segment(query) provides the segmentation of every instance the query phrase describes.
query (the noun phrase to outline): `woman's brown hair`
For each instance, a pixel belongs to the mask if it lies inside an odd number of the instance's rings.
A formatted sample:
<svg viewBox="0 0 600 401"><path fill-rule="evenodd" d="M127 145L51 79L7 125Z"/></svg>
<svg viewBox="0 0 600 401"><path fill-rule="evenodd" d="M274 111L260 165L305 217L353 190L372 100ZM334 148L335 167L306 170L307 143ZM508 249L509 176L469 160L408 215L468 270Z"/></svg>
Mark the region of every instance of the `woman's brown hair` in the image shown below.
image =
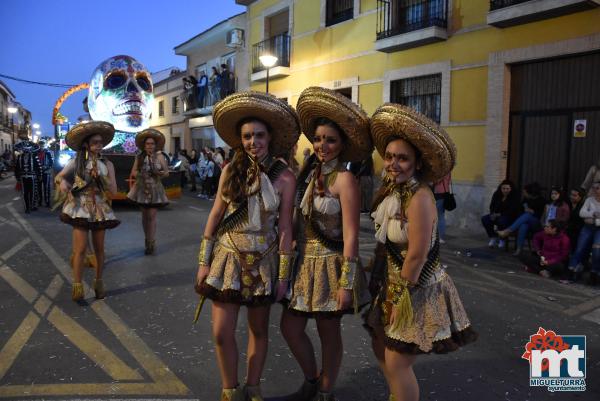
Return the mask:
<svg viewBox="0 0 600 401"><path fill-rule="evenodd" d="M240 143L239 147L235 148L233 157L231 161L228 165L227 174L225 178L222 190L222 196L230 202L241 202L246 195L245 190L247 183L247 176L252 162ZM258 122L262 124L266 127L268 134L272 133L270 126L264 121L255 117L249 117L239 121L236 127L237 134L241 137L241 129L243 125L253 122Z"/></svg>

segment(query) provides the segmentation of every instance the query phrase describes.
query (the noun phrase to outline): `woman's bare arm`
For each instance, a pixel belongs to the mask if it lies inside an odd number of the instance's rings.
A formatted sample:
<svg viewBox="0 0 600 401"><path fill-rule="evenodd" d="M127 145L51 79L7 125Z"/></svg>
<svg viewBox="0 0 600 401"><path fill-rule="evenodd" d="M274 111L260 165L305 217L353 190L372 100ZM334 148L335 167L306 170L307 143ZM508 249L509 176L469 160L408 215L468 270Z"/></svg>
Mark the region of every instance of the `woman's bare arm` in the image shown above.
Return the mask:
<svg viewBox="0 0 600 401"><path fill-rule="evenodd" d="M430 190L426 188L420 188L413 196L407 210L409 226L408 227L408 249L402 269L402 277L411 282L416 283L427 258L430 248L436 213L436 207Z"/></svg>

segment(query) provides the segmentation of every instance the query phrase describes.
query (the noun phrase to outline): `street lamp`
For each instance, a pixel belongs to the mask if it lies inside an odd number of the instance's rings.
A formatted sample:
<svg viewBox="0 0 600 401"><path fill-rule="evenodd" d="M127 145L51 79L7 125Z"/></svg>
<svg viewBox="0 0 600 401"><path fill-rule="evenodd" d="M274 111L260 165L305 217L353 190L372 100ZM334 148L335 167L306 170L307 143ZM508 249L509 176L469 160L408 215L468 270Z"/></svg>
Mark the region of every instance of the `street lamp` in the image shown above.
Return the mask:
<svg viewBox="0 0 600 401"><path fill-rule="evenodd" d="M40 126L38 123L34 123L32 126L33 128L37 130L38 128L39 130Z"/></svg>
<svg viewBox="0 0 600 401"><path fill-rule="evenodd" d="M267 68L266 79L266 93L270 92L269 91L269 72L270 68L274 66L277 63L278 59L277 57L269 54L267 54L260 56L259 59L262 65Z"/></svg>

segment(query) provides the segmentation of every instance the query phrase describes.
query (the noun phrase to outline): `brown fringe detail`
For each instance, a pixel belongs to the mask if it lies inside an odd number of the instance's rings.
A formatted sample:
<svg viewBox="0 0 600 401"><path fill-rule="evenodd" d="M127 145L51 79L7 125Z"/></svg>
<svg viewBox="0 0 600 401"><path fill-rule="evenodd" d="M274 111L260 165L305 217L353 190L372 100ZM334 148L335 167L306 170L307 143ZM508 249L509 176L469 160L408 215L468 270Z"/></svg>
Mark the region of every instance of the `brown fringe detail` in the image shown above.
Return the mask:
<svg viewBox="0 0 600 401"><path fill-rule="evenodd" d="M431 351L427 352L422 351L417 344L412 343L408 343L385 336L384 340L386 348L388 348L400 353L413 355L434 353L437 354L444 354L458 350L459 348L476 341L479 335L469 326L468 327L458 332L453 332L449 338L433 342ZM371 330L369 330L372 336L373 335Z"/></svg>
<svg viewBox="0 0 600 401"><path fill-rule="evenodd" d="M77 228L81 228L93 231L100 230L112 229L116 227L120 224L120 220L110 220L91 222L84 218L73 218L64 213L60 213L60 220L65 223Z"/></svg>
<svg viewBox="0 0 600 401"><path fill-rule="evenodd" d="M170 204L168 203L149 203L151 204L144 203L140 203L132 201L134 204L142 208L161 208L165 207Z"/></svg>
<svg viewBox="0 0 600 401"><path fill-rule="evenodd" d="M223 303L232 303L250 307L259 307L273 304L275 301L273 296L254 296L249 299L243 299L239 291L230 289L222 291L204 282L198 285L195 285L195 291L199 294L211 300Z"/></svg>
<svg viewBox="0 0 600 401"><path fill-rule="evenodd" d="M289 300L282 300L280 302L285 309L295 316L307 318L322 318L329 319L340 318L346 315L355 314L355 310L353 306L347 309L334 311L318 311L308 312L296 310L289 307ZM365 306L369 305L369 303L365 303L365 304L358 306L356 314L360 312Z"/></svg>

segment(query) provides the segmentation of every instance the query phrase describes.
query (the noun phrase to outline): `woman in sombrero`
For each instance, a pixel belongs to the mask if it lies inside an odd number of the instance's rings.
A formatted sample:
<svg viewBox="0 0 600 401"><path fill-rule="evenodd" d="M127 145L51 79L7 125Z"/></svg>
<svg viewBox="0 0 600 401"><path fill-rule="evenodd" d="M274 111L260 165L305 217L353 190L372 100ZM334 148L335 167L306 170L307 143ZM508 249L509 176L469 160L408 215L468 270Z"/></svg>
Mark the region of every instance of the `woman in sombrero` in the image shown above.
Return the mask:
<svg viewBox="0 0 600 401"><path fill-rule="evenodd" d="M155 240L157 213L158 208L166 206L169 202L163 186L161 180L169 175L167 162L161 151L165 143L165 137L161 132L155 129L146 129L136 135L136 144L140 152L135 159L130 175L130 182L135 182L126 197L141 207L142 211L142 221L145 237L145 254L153 254L155 250Z"/></svg>
<svg viewBox="0 0 600 401"><path fill-rule="evenodd" d="M84 292L82 284L82 270L89 231L92 236L92 242L96 259L95 278L92 285L97 299L105 298L105 290L102 278L105 257L104 246L105 230L115 228L120 222L116 218L111 207L110 196L115 194L117 189L113 164L101 157L101 150L112 140L115 130L111 123L97 121L92 121L78 124L67 133L66 142L69 147L77 152L75 158L71 160L55 178L55 186L63 194L64 202L60 219L73 227L73 277L72 300L77 301L84 299ZM72 176L75 180L71 183Z"/></svg>
<svg viewBox="0 0 600 401"><path fill-rule="evenodd" d="M358 247L360 208L360 193L357 179L344 167L347 162L363 160L371 155L372 145L368 130L369 120L367 114L348 99L334 91L318 87L311 87L304 90L298 99L297 110L303 131L313 146L314 155L309 158L298 178L296 232L298 258L287 305L283 312L281 326L282 332L304 375L302 387L286 399L293 400L334 400L332 391L341 365L343 350L341 335L341 319L344 314L357 312L360 306L369 302L364 273L359 260ZM305 330L308 318L315 318L321 342L322 368L318 369L313 346Z"/></svg>
<svg viewBox="0 0 600 401"><path fill-rule="evenodd" d="M212 328L223 387L221 401L242 400L261 401L260 379L267 353L269 312L271 304L281 299L287 290L293 256L292 251L292 220L295 178L280 155L285 155L297 141L300 131L297 115L287 103L267 94L255 92L241 92L229 96L214 106L213 117L214 125L221 138L235 151L233 158L223 170L218 186L217 194L206 224L200 248L196 290L201 296L212 300ZM238 313L241 306L247 306L248 330L247 368L246 383L243 389L238 388L238 349L235 337Z"/></svg>
<svg viewBox="0 0 600 401"><path fill-rule="evenodd" d="M370 286L376 295L366 316L366 326L371 332L374 352L390 388L391 398L400 401L419 399L419 388L412 367L418 354L447 353L475 340L476 337L453 282L440 263L435 198L426 183L436 181L448 174L455 165L456 155L455 146L446 133L431 120L409 108L398 104L385 104L376 110L371 119L371 133L376 148L382 157L386 174L382 188L375 198L372 216L375 222L377 245Z"/></svg>

